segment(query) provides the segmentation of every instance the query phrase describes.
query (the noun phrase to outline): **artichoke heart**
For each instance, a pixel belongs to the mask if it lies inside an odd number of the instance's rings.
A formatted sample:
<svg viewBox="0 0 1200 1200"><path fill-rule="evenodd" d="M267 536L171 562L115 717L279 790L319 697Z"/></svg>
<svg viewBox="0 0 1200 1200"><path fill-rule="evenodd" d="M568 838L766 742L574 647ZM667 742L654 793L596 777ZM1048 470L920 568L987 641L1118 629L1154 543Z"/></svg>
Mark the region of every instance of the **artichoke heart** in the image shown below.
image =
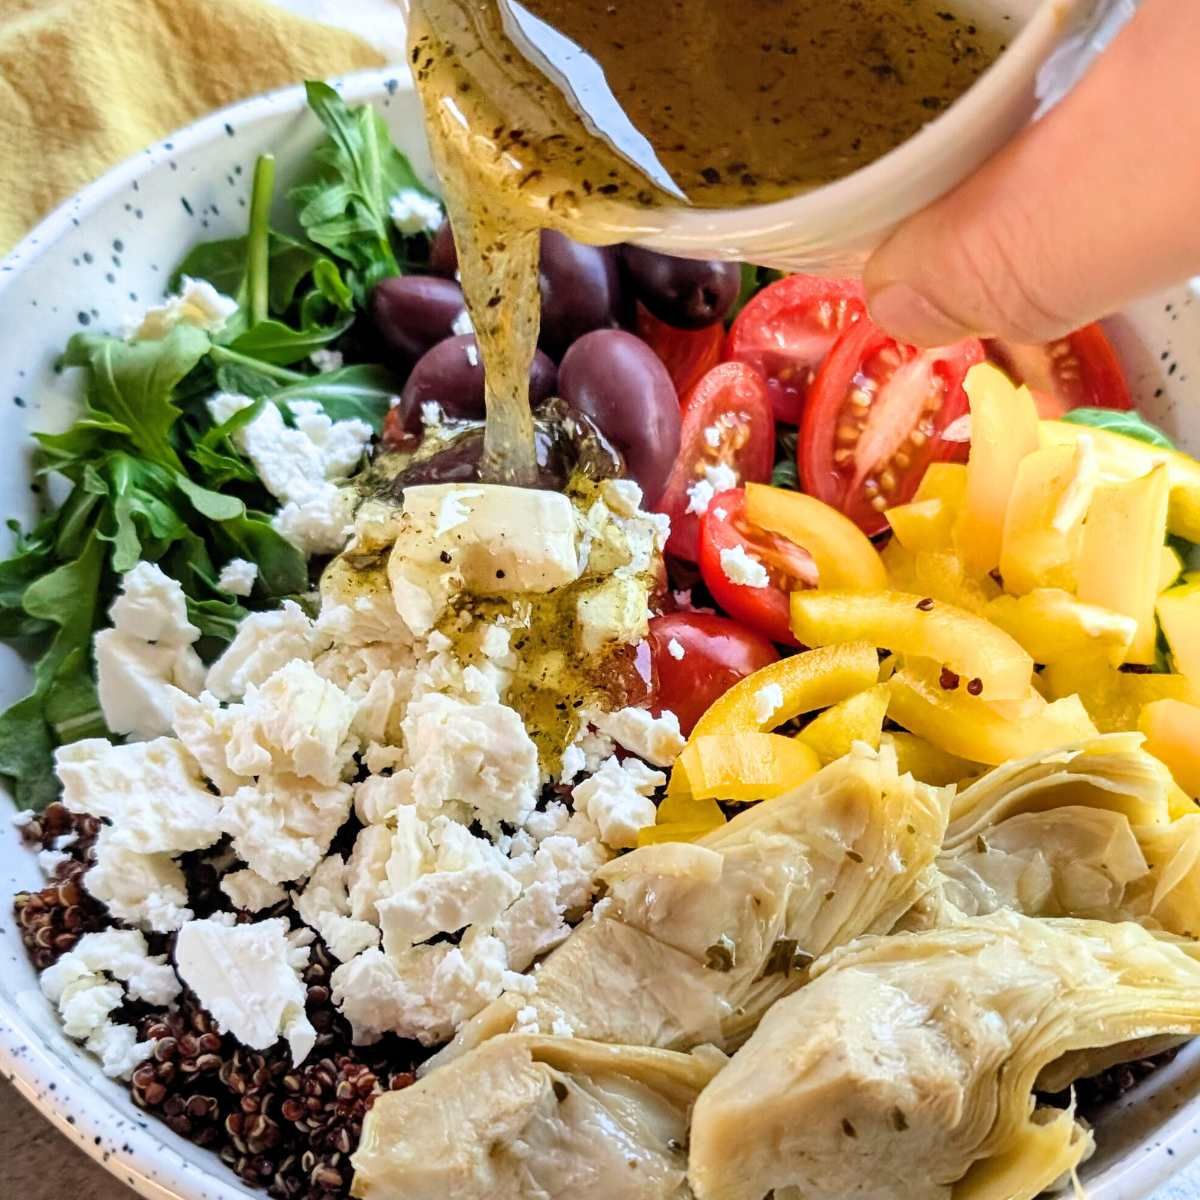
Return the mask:
<svg viewBox="0 0 1200 1200"><path fill-rule="evenodd" d="M1005 1200L1028 1200L1049 1182L1036 1170L1024 1177L1010 1169L1015 1152L1036 1135L1047 1167L1073 1168L1086 1151L1086 1137L1037 1131L1051 1114L1037 1114L1032 1093L1047 1067L1060 1085L1072 1079L1064 1064L1086 1065L1086 1050L1200 1032L1200 946L1127 923L1035 919L1002 911L938 931L864 938L815 964L809 985L771 1008L752 1037L699 1097L692 1120L689 1178L698 1200L759 1200L773 1190L777 1200L904 1197L913 1200L994 1195L996 1181L1006 1179Z"/></svg>
<svg viewBox="0 0 1200 1200"><path fill-rule="evenodd" d="M727 1060L712 1049L689 1055L660 1050L604 1045L579 1039L514 1035L497 1038L409 1088L383 1094L367 1113L354 1163L353 1195L364 1200L446 1200L525 1200L529 1197L570 1197L574 1200L690 1200L686 1171L687 1121L696 1096Z"/></svg>
<svg viewBox="0 0 1200 1200"><path fill-rule="evenodd" d="M941 888L925 905L927 911L942 906L930 923L947 924L963 915L977 917L1007 907L1028 916L1077 917L1111 921L1132 920L1188 938L1200 933L1200 884L1193 869L1200 858L1200 813L1170 819L1171 780L1164 768L1141 748L1137 734L1113 734L993 770L958 796L943 850L937 862Z"/></svg>
<svg viewBox="0 0 1200 1200"><path fill-rule="evenodd" d="M596 910L539 968L534 996L503 996L461 1028L458 1037L431 1062L435 1067L490 1037L513 1030L518 1010L532 1008L542 1030L564 1022L579 1036L604 1042L681 1049L709 1042L726 1051L743 1041L773 1001L801 986L812 959L867 932L887 932L928 886L927 875L943 837L950 794L898 774L894 750L860 745L791 792L747 810L695 842L647 845L609 863L596 876L608 890Z"/></svg>

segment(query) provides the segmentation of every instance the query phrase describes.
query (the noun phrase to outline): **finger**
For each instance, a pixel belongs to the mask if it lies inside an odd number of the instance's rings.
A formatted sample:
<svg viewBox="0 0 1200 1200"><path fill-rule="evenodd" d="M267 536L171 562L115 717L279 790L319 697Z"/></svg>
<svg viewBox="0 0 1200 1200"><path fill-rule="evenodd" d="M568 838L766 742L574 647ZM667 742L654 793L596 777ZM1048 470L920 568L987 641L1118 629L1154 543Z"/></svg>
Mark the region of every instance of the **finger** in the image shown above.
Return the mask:
<svg viewBox="0 0 1200 1200"><path fill-rule="evenodd" d="M1024 131L962 185L902 225L871 258L864 275L872 317L896 336L921 345L941 345L971 333L1033 343L1058 337L1135 299L1200 272L1200 28L1200 3L1148 0L1074 91L1042 120Z"/></svg>

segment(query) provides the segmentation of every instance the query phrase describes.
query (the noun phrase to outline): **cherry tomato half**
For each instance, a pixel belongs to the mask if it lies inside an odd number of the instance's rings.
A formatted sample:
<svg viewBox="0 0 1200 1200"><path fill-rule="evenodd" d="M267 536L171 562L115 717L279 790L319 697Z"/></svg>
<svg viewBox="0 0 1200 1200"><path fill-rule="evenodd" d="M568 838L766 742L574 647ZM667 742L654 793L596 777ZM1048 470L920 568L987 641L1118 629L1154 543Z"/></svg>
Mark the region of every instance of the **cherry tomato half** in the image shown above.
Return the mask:
<svg viewBox="0 0 1200 1200"><path fill-rule="evenodd" d="M775 432L764 380L756 370L741 363L721 363L708 372L688 397L683 407L680 452L656 507L671 517L671 533L666 548L668 553L692 562L697 560L699 525L705 498L743 482L764 482L771 476L775 452Z"/></svg>
<svg viewBox="0 0 1200 1200"><path fill-rule="evenodd" d="M730 616L777 643L799 645L790 629L790 592L817 584L817 569L811 555L803 548L780 536L754 527L745 516L745 490L738 488L716 495L701 521L699 563L703 579L717 604ZM759 564L766 571L766 582L761 586L736 581L730 576L738 570L733 564L744 560L743 555ZM733 556L728 564L723 558L723 554Z"/></svg>
<svg viewBox="0 0 1200 1200"><path fill-rule="evenodd" d="M962 384L968 369L985 358L981 342L970 338L947 348L922 350L897 342L864 317L839 337L815 380L804 415L798 450L798 467L805 491L842 511L872 537L888 528L884 510L910 500L930 462L962 455L966 444L943 439L942 433L969 408Z"/></svg>
<svg viewBox="0 0 1200 1200"><path fill-rule="evenodd" d="M775 281L752 298L734 320L725 346L725 359L745 362L759 369L768 380L768 392L777 420L799 424L814 377L839 335L867 312L862 284L849 280L833 280L798 274Z"/></svg>
<svg viewBox="0 0 1200 1200"><path fill-rule="evenodd" d="M725 617L712 614L677 612L652 618L648 626L654 689L652 711L657 715L666 709L677 714L682 734L689 735L696 722L715 700L741 679L778 659L778 652L766 638Z"/></svg>
<svg viewBox="0 0 1200 1200"><path fill-rule="evenodd" d="M654 351L667 368L681 401L689 394L703 376L720 361L724 338L724 330L720 322L698 330L681 329L665 323L654 316L640 302L637 307L636 332Z"/></svg>
<svg viewBox="0 0 1200 1200"><path fill-rule="evenodd" d="M1031 345L995 340L986 343L989 356L1017 382L1026 384L1034 394L1040 417L1056 420L1073 408L1084 407L1131 410L1133 403L1125 377L1113 346L1099 325L1093 323L1059 340L1042 345Z"/></svg>

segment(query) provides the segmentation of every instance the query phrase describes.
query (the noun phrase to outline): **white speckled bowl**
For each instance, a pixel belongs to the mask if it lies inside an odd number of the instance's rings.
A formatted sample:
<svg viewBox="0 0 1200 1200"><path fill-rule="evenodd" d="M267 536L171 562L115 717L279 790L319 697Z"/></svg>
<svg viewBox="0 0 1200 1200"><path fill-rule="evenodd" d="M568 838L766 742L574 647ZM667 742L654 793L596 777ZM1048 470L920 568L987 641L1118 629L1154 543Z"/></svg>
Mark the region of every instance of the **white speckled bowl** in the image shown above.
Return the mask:
<svg viewBox="0 0 1200 1200"><path fill-rule="evenodd" d="M69 336L83 326L116 330L125 314L158 298L171 267L194 241L243 232L248 177L257 153L270 149L280 162L280 195L320 134L307 112L301 88L266 95L205 119L126 162L48 217L0 266L0 411L8 416L9 435L0 446L0 516L28 519L35 511L28 466L29 430L64 426L73 410L72 378L55 374L52 363ZM41 887L41 873L7 818L12 802L0 797L0 1071L59 1128L121 1179L151 1199L221 1200L263 1195L246 1189L210 1152L198 1149L134 1107L124 1087L104 1078L91 1058L62 1034L54 1013L41 996L12 917L8 898L17 890ZM1092 1200L1133 1200L1150 1192L1200 1150L1200 1041L1120 1103L1098 1128L1099 1153L1083 1172ZM1200 292L1184 290L1137 305L1111 324L1140 406L1186 445L1200 451L1200 406L1185 399L1200 394ZM383 71L353 76L341 85L347 100L374 102L420 170L430 172L416 105L408 80ZM7 704L28 688L28 669L10 650L0 647L0 703Z"/></svg>

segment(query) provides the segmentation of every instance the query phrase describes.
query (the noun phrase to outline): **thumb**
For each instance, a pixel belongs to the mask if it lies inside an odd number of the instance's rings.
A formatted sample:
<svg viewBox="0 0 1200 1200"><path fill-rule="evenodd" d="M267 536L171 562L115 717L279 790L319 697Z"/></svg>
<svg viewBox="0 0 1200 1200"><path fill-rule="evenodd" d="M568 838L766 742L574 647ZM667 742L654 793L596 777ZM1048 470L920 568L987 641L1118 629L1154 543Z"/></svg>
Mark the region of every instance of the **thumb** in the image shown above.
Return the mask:
<svg viewBox="0 0 1200 1200"><path fill-rule="evenodd" d="M1148 0L1072 93L1040 121L1025 130L964 183L900 226L869 260L864 276L872 317L896 337L922 345L943 345L970 334L1034 343L1054 339L1137 298L1200 272L1200 24L1200 4Z"/></svg>

